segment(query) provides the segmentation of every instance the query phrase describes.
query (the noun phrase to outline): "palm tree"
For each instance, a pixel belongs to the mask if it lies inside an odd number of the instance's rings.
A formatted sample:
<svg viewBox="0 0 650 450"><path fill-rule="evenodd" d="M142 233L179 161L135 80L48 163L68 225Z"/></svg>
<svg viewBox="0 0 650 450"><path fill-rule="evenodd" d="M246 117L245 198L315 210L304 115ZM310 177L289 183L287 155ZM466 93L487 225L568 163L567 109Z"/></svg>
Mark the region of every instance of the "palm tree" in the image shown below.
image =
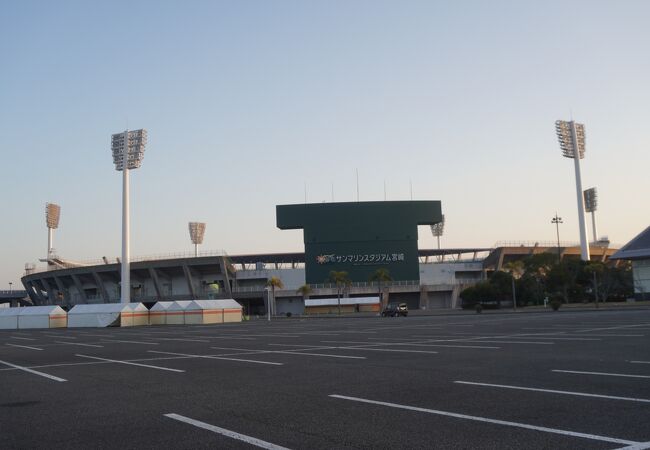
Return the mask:
<svg viewBox="0 0 650 450"><path fill-rule="evenodd" d="M342 314L341 313L341 307L340 300L343 287L347 286L351 283L348 277L348 272L344 271L330 271L329 275L329 279L331 282L336 284L337 288L338 315Z"/></svg>
<svg viewBox="0 0 650 450"><path fill-rule="evenodd" d="M518 260L519 261L514 261L506 263L503 267L505 271L510 273L512 280L513 307L516 311L517 304L516 297L515 284L515 280L521 278L524 272L524 266L523 262Z"/></svg>
<svg viewBox="0 0 650 450"><path fill-rule="evenodd" d="M276 287L280 289L284 289L284 285L282 281L279 277L273 276L267 281L266 286L270 287L272 292L272 298L271 309L274 314L275 312L275 291Z"/></svg>
<svg viewBox="0 0 650 450"><path fill-rule="evenodd" d="M304 284L297 289L297 293L301 294L303 296L303 300L307 299L312 292L312 289L309 284Z"/></svg>
<svg viewBox="0 0 650 450"><path fill-rule="evenodd" d="M381 267L376 270L370 277L370 281L377 281L378 285L378 289L380 302L380 308L384 307L383 306L382 286L383 282L387 282L392 281L389 270L387 268Z"/></svg>

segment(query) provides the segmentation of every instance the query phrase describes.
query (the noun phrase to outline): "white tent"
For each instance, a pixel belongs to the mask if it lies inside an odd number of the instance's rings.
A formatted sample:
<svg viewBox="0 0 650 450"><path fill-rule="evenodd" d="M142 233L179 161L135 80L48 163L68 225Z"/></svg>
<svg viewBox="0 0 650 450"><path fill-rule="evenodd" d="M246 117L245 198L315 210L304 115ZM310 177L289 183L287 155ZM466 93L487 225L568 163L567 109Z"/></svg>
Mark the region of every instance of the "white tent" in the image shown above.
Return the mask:
<svg viewBox="0 0 650 450"><path fill-rule="evenodd" d="M135 326L149 325L149 321L150 315L148 308L141 303L128 303L132 310L132 325Z"/></svg>
<svg viewBox="0 0 650 450"><path fill-rule="evenodd" d="M149 311L149 320L151 325L163 325L167 323L166 319L168 308L175 302L169 301L158 301Z"/></svg>
<svg viewBox="0 0 650 450"><path fill-rule="evenodd" d="M18 329L18 314L22 308L2 308L0 311L0 329Z"/></svg>
<svg viewBox="0 0 650 450"><path fill-rule="evenodd" d="M228 316L228 321L241 321L241 314L242 306L232 299L226 299L222 300L195 300L188 305L185 310L185 324L200 324L223 323L226 318L225 315L227 310Z"/></svg>
<svg viewBox="0 0 650 450"><path fill-rule="evenodd" d="M68 313L68 327L91 327L132 326L133 322L133 309L129 304L115 303L110 304L79 304L74 306Z"/></svg>
<svg viewBox="0 0 650 450"><path fill-rule="evenodd" d="M46 306L35 306L18 308L18 329L41 328L63 328L67 326L67 313L60 306L54 305L50 305Z"/></svg>
<svg viewBox="0 0 650 450"><path fill-rule="evenodd" d="M181 324L181 325L185 323L185 310L192 301L175 301L167 308L166 319L166 325L175 324Z"/></svg>

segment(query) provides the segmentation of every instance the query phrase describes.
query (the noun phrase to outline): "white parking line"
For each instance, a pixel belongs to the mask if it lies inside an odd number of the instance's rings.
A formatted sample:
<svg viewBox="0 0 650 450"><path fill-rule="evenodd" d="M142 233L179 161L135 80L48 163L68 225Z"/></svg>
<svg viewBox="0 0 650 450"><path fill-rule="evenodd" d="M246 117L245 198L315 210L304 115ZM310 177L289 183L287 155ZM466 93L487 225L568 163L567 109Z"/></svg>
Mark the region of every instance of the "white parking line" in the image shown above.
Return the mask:
<svg viewBox="0 0 650 450"><path fill-rule="evenodd" d="M103 358L85 355L77 354L75 356L92 359L103 361L116 363L128 365L138 366L148 368L174 372L186 372L183 370L175 369L163 367L144 364L125 361Z"/></svg>
<svg viewBox="0 0 650 450"><path fill-rule="evenodd" d="M93 344L88 344L76 342L71 342L57 341L53 341L58 344L73 345L83 346L90 347L102 348L105 346Z"/></svg>
<svg viewBox="0 0 650 450"><path fill-rule="evenodd" d="M60 382L64 382L68 380L61 378L41 372L34 370L21 366L16 365L5 361L0 360L0 363L4 364L13 368L16 369L31 373L37 375Z"/></svg>
<svg viewBox="0 0 650 450"><path fill-rule="evenodd" d="M649 442L645 442L632 445L616 449L614 450L645 450L650 449L650 440Z"/></svg>
<svg viewBox="0 0 650 450"><path fill-rule="evenodd" d="M29 349L42 351L44 349L40 348L34 347L29 346L21 345L6 343L5 345L13 347L16 347Z"/></svg>
<svg viewBox="0 0 650 450"><path fill-rule="evenodd" d="M55 337L61 339L77 339L77 337L69 336L63 336L59 334L45 333L41 333L45 336L51 337Z"/></svg>
<svg viewBox="0 0 650 450"><path fill-rule="evenodd" d="M520 423L500 420L462 414L444 411L391 403L333 394L328 396L335 398L370 404L383 406L432 414L493 424L508 426L550 433L595 440L626 445L632 445L641 444L639 442L609 437L551 428Z"/></svg>
<svg viewBox="0 0 650 450"><path fill-rule="evenodd" d="M330 354L310 353L305 353L306 350L311 350L311 348L279 351L280 350L263 350L247 349L233 348L215 347L211 347L212 349L241 351L248 352L245 354L287 354L300 355L313 356L326 357L348 359L367 359L364 357L355 356L335 355ZM337 347L318 347L321 349L334 349Z"/></svg>
<svg viewBox="0 0 650 450"><path fill-rule="evenodd" d="M34 341L38 339L30 338L20 337L14 336L10 336L10 338L15 339L21 340L25 340Z"/></svg>
<svg viewBox="0 0 650 450"><path fill-rule="evenodd" d="M560 370L555 369L551 371L554 372L562 373L581 374L595 375L606 376L622 377L637 378L644 378L648 379L650 376L644 375L623 374L613 373L592 372L584 371Z"/></svg>
<svg viewBox="0 0 650 450"><path fill-rule="evenodd" d="M210 355L203 355L187 354L170 352L154 351L149 350L148 352L154 353L174 355L182 356L190 358L201 358L210 359L225 360L245 362L261 364L270 365L284 365L283 363L271 362L266 361L252 360L237 358L222 357Z"/></svg>
<svg viewBox="0 0 650 450"><path fill-rule="evenodd" d="M152 345L159 345L158 343L152 342L132 341L128 340L104 339L100 341L102 342L113 343L129 343L133 344Z"/></svg>
<svg viewBox="0 0 650 450"><path fill-rule="evenodd" d="M204 339L196 339L176 338L168 338L157 337L153 338L146 338L149 339L154 339L168 341L178 341L197 342L202 342L206 343L211 341Z"/></svg>
<svg viewBox="0 0 650 450"><path fill-rule="evenodd" d="M427 341L418 340L418 341L410 340L413 342L382 342L370 343L362 341L339 341L337 342L356 344L362 344L374 346L405 346L428 347L436 347L459 348L482 349L499 349L502 347L490 346L462 345L436 344L427 343Z"/></svg>
<svg viewBox="0 0 650 450"><path fill-rule="evenodd" d="M630 363L641 364L650 364L650 361L629 361ZM8 343L7 345L9 345Z"/></svg>
<svg viewBox="0 0 650 450"><path fill-rule="evenodd" d="M194 426L200 428L228 437L245 442L251 445L270 450L290 450L285 447L279 446L253 437L245 435L229 430L206 423L173 413L164 414L165 417L189 424Z"/></svg>
<svg viewBox="0 0 650 450"><path fill-rule="evenodd" d="M531 388L516 386L493 384L462 381L454 381L454 383L461 384L479 386L502 388L508 389L529 391L550 393L576 396L600 398L606 399L630 401L646 403L650 403L650 399L633 398L585 393L555 390L536 388Z"/></svg>

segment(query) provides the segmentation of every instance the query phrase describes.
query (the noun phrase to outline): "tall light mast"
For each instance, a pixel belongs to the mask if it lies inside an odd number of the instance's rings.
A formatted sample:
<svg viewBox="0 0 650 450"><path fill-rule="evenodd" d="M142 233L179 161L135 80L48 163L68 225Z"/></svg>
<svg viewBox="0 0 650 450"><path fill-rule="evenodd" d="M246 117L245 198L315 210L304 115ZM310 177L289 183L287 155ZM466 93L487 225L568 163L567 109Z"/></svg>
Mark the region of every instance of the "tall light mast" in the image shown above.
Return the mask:
<svg viewBox="0 0 650 450"><path fill-rule="evenodd" d="M595 213L597 209L598 203L598 199L596 186L584 191L585 212L591 213L592 222L593 240L594 244L598 242L598 237Z"/></svg>
<svg viewBox="0 0 650 450"><path fill-rule="evenodd" d="M114 163L116 171L122 171L123 175L122 206L122 247L121 270L121 303L130 303L130 242L129 229L130 225L129 208L129 170L136 169L141 166L147 141L147 131L143 129L132 131L126 130L122 133L112 134L111 145Z"/></svg>
<svg viewBox="0 0 650 450"><path fill-rule="evenodd" d="M579 225L581 251L581 259L588 262L590 258L585 219L581 178L580 167L580 159L584 159L585 147L585 129L583 124L579 124L572 121L566 121L558 120L555 124L560 147L564 157L570 158L574 159Z"/></svg>
<svg viewBox="0 0 650 450"><path fill-rule="evenodd" d="M61 207L57 204L51 203L46 203L46 209L45 207L46 217L46 223L48 230L47 260L48 264L53 254L53 230L58 228L59 224L60 214Z"/></svg>
<svg viewBox="0 0 650 450"><path fill-rule="evenodd" d="M442 216L442 220L439 222L430 226L433 236L437 238L437 244L439 250L441 248L440 243L440 238L443 234L444 232L445 218L444 213Z"/></svg>
<svg viewBox="0 0 650 450"><path fill-rule="evenodd" d="M188 227L189 225L189 231L191 240L194 245L195 249L195 257L199 256L198 255L198 245L202 244L203 242L206 227L206 223L194 222L189 222Z"/></svg>

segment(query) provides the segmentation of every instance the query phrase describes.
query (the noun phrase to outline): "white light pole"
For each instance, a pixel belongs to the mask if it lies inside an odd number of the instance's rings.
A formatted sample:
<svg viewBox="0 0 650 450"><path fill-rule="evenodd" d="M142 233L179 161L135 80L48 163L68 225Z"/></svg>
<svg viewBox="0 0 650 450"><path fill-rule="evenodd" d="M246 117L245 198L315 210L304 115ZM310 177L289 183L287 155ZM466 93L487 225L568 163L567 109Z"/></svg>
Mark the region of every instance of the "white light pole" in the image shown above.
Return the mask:
<svg viewBox="0 0 650 450"><path fill-rule="evenodd" d="M585 210L587 213L591 213L592 222L593 240L594 244L598 242L598 237L596 221L595 214L598 205L597 196L597 191L596 187L592 187L592 188L585 190L584 193Z"/></svg>
<svg viewBox="0 0 650 450"><path fill-rule="evenodd" d="M121 270L121 303L130 303L130 266L129 205L129 170L135 169L141 166L147 140L147 131L143 129L132 131L125 130L124 133L112 134L111 145L115 170L123 172L122 213L122 247Z"/></svg>
<svg viewBox="0 0 650 450"><path fill-rule="evenodd" d="M191 240L195 247L195 257L199 256L198 255L198 245L203 243L204 236L206 227L206 223L193 222L189 222L188 227L189 225L189 231Z"/></svg>
<svg viewBox="0 0 650 450"><path fill-rule="evenodd" d="M48 230L48 237L47 258L48 265L53 253L53 230L58 228L59 224L60 214L61 209L59 205L52 203L46 203L46 223Z"/></svg>
<svg viewBox="0 0 650 450"><path fill-rule="evenodd" d="M555 124L559 143L564 157L571 158L574 160L578 209L579 226L581 250L581 259L588 262L590 258L585 221L580 166L580 159L584 158L585 148L585 129L583 124L578 124L573 121L564 121L558 120Z"/></svg>
<svg viewBox="0 0 650 450"><path fill-rule="evenodd" d="M440 238L443 234L444 232L445 218L444 214L443 214L440 222L437 223L430 226L433 236L437 238L437 242L438 248L439 250L441 248L440 243Z"/></svg>

